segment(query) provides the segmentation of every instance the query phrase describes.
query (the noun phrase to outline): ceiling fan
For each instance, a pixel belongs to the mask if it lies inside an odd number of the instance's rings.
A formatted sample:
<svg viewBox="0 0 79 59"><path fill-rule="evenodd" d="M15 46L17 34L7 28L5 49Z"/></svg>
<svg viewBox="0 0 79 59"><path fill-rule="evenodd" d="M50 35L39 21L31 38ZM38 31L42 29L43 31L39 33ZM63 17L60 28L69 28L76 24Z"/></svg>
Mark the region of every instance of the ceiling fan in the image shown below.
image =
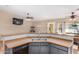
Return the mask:
<svg viewBox="0 0 79 59"><path fill-rule="evenodd" d="M67 16L65 16L65 20L66 19L70 21L76 21L79 17L79 9L74 10L76 11L71 12L71 15Z"/></svg>

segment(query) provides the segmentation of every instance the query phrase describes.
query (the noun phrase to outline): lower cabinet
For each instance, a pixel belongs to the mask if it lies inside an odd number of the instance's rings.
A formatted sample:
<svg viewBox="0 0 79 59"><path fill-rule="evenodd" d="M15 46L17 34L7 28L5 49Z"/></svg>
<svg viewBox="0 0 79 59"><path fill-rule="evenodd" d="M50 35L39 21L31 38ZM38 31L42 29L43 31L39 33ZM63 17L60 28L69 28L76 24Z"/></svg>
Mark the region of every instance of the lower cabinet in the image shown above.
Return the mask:
<svg viewBox="0 0 79 59"><path fill-rule="evenodd" d="M13 54L28 54L28 47L30 46L26 45L24 45L17 47L13 48Z"/></svg>
<svg viewBox="0 0 79 59"><path fill-rule="evenodd" d="M68 54L68 48L61 46L56 45L54 44L50 44L46 42L34 42L27 45L23 45L18 47L16 47L12 49L6 49L6 52L4 53L9 54Z"/></svg>
<svg viewBox="0 0 79 59"><path fill-rule="evenodd" d="M68 48L56 45L52 44L44 43L46 42L38 43L34 42L35 43L31 43L29 46L29 54L68 54Z"/></svg>
<svg viewBox="0 0 79 59"><path fill-rule="evenodd" d="M13 54L13 49L12 48L8 48L5 50L5 54Z"/></svg>
<svg viewBox="0 0 79 59"><path fill-rule="evenodd" d="M28 45L21 45L23 46L19 46L14 48L7 48L5 52L5 54L28 54Z"/></svg>
<svg viewBox="0 0 79 59"><path fill-rule="evenodd" d="M57 45L51 44L50 47L50 54L68 54L68 48L59 46Z"/></svg>

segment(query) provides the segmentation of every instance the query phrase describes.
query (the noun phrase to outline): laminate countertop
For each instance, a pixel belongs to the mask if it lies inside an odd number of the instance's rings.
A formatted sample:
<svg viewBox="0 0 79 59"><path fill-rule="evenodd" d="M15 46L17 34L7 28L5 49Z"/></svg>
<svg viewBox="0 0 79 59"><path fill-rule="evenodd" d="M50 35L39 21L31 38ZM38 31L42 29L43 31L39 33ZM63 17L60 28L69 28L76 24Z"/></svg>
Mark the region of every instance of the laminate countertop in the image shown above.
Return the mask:
<svg viewBox="0 0 79 59"><path fill-rule="evenodd" d="M68 48L72 46L72 41L70 40L58 39L50 37L48 37L48 39L46 41L42 40L36 40L32 41L32 38L34 37L28 37L26 38L22 38L14 40L7 40L5 41L5 45L9 48L13 48L21 45L33 42L47 42L61 46L66 47Z"/></svg>
<svg viewBox="0 0 79 59"><path fill-rule="evenodd" d="M72 36L66 35L62 34L64 35L58 34L45 34L41 33L43 34L24 34L12 35L3 35L0 39L1 40L12 40L17 38L30 37L37 37L35 36L40 37L52 37L59 38L67 40L73 40L74 37Z"/></svg>
<svg viewBox="0 0 79 59"><path fill-rule="evenodd" d="M65 47L69 48L72 47L73 43L73 37L72 36L64 35L60 35L56 34L58 35L54 34L23 34L19 35L7 36L3 36L0 40L3 41L4 41L4 45L8 48L12 48L25 44L33 42L46 42L54 44ZM37 40L33 41L32 39L37 39L35 38L39 38L42 40ZM48 39L45 41L42 39L40 38L43 38Z"/></svg>
<svg viewBox="0 0 79 59"><path fill-rule="evenodd" d="M21 45L20 45L27 44L27 43L31 43L31 42L48 42L53 44L56 44L61 46L68 47L68 48L72 46L72 40L64 40L65 39L55 38L55 37L43 37L43 38L48 39L45 41L43 39L40 39L40 40L34 40L34 41L31 39L40 38L36 36L36 37L24 37L24 38L18 38L14 40L5 40L5 44L8 48L13 48ZM41 38L42 38L42 37Z"/></svg>

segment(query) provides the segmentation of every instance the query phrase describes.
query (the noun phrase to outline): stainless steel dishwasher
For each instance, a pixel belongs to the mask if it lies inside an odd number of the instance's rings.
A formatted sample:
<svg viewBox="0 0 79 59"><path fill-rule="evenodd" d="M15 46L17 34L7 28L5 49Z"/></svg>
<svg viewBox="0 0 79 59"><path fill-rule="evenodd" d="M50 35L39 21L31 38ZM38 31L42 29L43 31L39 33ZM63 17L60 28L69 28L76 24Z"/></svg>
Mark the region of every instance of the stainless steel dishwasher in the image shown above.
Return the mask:
<svg viewBox="0 0 79 59"><path fill-rule="evenodd" d="M32 42L33 43L29 44L29 54L48 54L49 52L49 45L47 41L47 38L34 38L33 37Z"/></svg>
<svg viewBox="0 0 79 59"><path fill-rule="evenodd" d="M34 42L30 44L29 47L29 54L49 54L49 46L47 42Z"/></svg>

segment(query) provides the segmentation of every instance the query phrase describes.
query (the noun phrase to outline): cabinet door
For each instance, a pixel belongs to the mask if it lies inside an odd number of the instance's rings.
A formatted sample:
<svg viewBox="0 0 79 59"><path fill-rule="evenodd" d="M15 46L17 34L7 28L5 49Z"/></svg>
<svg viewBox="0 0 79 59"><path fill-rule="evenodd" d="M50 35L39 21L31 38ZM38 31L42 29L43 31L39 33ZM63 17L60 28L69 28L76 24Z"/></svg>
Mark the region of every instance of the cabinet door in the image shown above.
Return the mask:
<svg viewBox="0 0 79 59"><path fill-rule="evenodd" d="M67 54L69 52L61 50L58 49L57 55L58 54Z"/></svg>
<svg viewBox="0 0 79 59"><path fill-rule="evenodd" d="M57 54L58 53L58 49L53 47L54 46L50 46L50 54Z"/></svg>
<svg viewBox="0 0 79 59"><path fill-rule="evenodd" d="M40 47L39 46L35 46L31 45L33 46L29 46L29 54L39 54L40 52Z"/></svg>
<svg viewBox="0 0 79 59"><path fill-rule="evenodd" d="M8 47L5 51L5 54L12 54L13 53L13 49L9 48Z"/></svg>
<svg viewBox="0 0 79 59"><path fill-rule="evenodd" d="M68 53L68 49L64 47L56 45L53 45L53 43L50 47L50 53L53 54L67 54Z"/></svg>

